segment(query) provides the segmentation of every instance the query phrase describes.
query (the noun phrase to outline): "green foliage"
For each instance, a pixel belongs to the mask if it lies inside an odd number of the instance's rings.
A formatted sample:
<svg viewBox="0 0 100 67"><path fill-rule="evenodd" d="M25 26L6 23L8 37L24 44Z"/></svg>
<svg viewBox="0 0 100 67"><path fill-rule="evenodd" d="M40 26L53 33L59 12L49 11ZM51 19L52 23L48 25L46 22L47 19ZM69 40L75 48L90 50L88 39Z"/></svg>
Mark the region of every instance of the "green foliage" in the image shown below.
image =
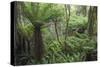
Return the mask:
<svg viewBox="0 0 100 67"><path fill-rule="evenodd" d="M32 35L34 28L33 30L33 25L31 23L23 22L24 23L19 23L16 25L17 27L18 32L24 36L27 37L32 37Z"/></svg>
<svg viewBox="0 0 100 67"><path fill-rule="evenodd" d="M22 9L25 16L26 17L32 22L30 23L34 23L33 24L38 21L43 22L41 23L45 22L49 21L48 20L56 18L63 16L63 12L64 14L63 9L64 8L59 8L59 6L62 7L64 6L60 5L55 4L57 5L50 4L40 3L42 4L36 3L23 3L22 5ZM61 18L59 18L59 19L60 19Z"/></svg>
<svg viewBox="0 0 100 67"><path fill-rule="evenodd" d="M84 61L85 56L84 58L85 55L86 57L86 53L89 51L96 49L95 46L96 48L96 43L93 39L89 39L87 35L85 34L77 34L81 37L77 37L73 36L68 37L66 42L67 44L66 43L67 46L65 47L70 48L68 51L66 50L63 51L64 47L63 48L64 45L59 44L58 41L51 41L53 42L49 44L45 44L47 49L46 50L46 54L42 61L44 62L42 63L55 63L70 62L75 62Z"/></svg>
<svg viewBox="0 0 100 67"><path fill-rule="evenodd" d="M43 58L38 62L33 58L35 57L25 56L20 59L20 60L27 64L32 64L49 63L56 63L73 62L84 61L87 53L90 51L95 50L97 45L96 42L96 36L91 37L91 38L85 33L81 33L81 34L76 31L77 29L82 28L87 29L87 23L88 25L87 17L79 16L75 15L75 10L71 10L71 13L68 28L68 33L72 33L70 31L74 32L73 31L74 28L75 34L67 37L66 42L65 39L65 35L66 29L65 27L66 23L65 21L67 17L65 19L65 10L64 5L58 4L60 5L55 4L35 3L22 3L21 5L22 19L21 17L20 22L18 22L16 26L18 31L23 37L35 39L31 37L35 36L33 35L34 31L34 26L39 24L40 22L42 25L40 29L42 34L42 35L44 47L45 50ZM54 21L52 21L52 23L46 27L44 26L49 23L50 20L58 20L57 21L57 30L59 38L62 44L59 43L56 37L57 33L56 35L55 30ZM27 45L30 45L30 50L32 53L33 56L34 52L35 51L31 51L32 50L34 49L34 44L35 43L31 42L32 43ZM75 8L74 6L73 8ZM52 31L52 35L51 33ZM37 37L36 39L38 39ZM35 40L31 40L33 41ZM25 48L26 50L26 47Z"/></svg>
<svg viewBox="0 0 100 67"><path fill-rule="evenodd" d="M81 37L79 38L80 37L71 36L73 37L68 37L67 45L68 45L73 49L73 53L75 50L76 52L80 51L84 51L88 52L86 51L95 49L96 45L96 43L93 39L89 39L88 36L87 36L84 34L80 34ZM91 45L90 46L90 44L91 44Z"/></svg>
<svg viewBox="0 0 100 67"><path fill-rule="evenodd" d="M61 45L57 42L59 41L53 41L49 44L45 44L46 49L46 53L44 57L43 57L41 62L39 63L60 63L64 62L62 63L67 62L75 62L84 61L85 60L84 57L85 59L84 55L85 57L87 52L95 49L96 43L93 39L89 39L87 35L83 34L85 35L81 34L77 34L81 36L82 37L77 37L73 36L69 37L68 38L66 42L68 44L66 44L68 49L69 48L71 49L67 51L68 50L64 50L63 52L64 47L63 46L65 45Z"/></svg>
<svg viewBox="0 0 100 67"><path fill-rule="evenodd" d="M72 28L70 29L74 28L78 28L82 27L86 29L87 25L87 18L82 16L76 16L74 13L70 18L69 24L69 28Z"/></svg>

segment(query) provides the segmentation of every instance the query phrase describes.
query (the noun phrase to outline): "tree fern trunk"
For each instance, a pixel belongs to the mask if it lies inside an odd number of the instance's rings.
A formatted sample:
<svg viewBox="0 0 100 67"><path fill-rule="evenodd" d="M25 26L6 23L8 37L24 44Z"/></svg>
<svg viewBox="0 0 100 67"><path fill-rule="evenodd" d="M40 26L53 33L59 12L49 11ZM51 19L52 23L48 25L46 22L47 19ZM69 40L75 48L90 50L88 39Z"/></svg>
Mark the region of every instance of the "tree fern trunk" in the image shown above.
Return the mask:
<svg viewBox="0 0 100 67"><path fill-rule="evenodd" d="M43 47L44 49L42 38L42 33L40 29L41 29L41 25L37 23L33 26L35 26L34 31L34 43L35 41L34 46L34 56L36 60L36 61L40 62L43 56Z"/></svg>

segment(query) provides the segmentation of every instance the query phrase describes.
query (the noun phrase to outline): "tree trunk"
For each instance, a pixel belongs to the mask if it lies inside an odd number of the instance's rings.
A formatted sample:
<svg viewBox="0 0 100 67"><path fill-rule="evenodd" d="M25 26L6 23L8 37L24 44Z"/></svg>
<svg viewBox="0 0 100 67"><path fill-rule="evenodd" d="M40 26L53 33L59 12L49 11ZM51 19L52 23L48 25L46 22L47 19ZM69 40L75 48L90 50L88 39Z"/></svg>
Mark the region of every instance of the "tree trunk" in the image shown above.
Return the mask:
<svg viewBox="0 0 100 67"><path fill-rule="evenodd" d="M80 16L81 12L81 6L76 6L76 15L79 16Z"/></svg>
<svg viewBox="0 0 100 67"><path fill-rule="evenodd" d="M34 27L34 43L35 41L34 46L34 56L37 62L40 62L43 56L43 47L44 49L42 38L41 25L38 23L34 24L35 29Z"/></svg>
<svg viewBox="0 0 100 67"><path fill-rule="evenodd" d="M90 6L88 14L88 35L91 36L93 35L94 31L94 23L95 23L97 19L95 19L97 15L96 14L95 7Z"/></svg>
<svg viewBox="0 0 100 67"><path fill-rule="evenodd" d="M69 48L66 42L68 35L69 31L68 28L70 17L70 5L65 5L67 4L64 5L65 9L65 15L66 13L65 17L65 21L66 23L65 28L65 32L64 45L64 52L67 51L68 47Z"/></svg>
<svg viewBox="0 0 100 67"><path fill-rule="evenodd" d="M57 27L57 21L58 20L54 21L55 31L57 38L57 39L60 45L61 44L62 45L61 41L60 41L58 32Z"/></svg>
<svg viewBox="0 0 100 67"><path fill-rule="evenodd" d="M87 15L87 7L86 6L82 6L82 13L84 17Z"/></svg>
<svg viewBox="0 0 100 67"><path fill-rule="evenodd" d="M65 5L65 11L66 17L65 15L66 19L65 17L66 21L65 19L66 24L65 31L65 41L68 35L68 28L70 17L70 5Z"/></svg>

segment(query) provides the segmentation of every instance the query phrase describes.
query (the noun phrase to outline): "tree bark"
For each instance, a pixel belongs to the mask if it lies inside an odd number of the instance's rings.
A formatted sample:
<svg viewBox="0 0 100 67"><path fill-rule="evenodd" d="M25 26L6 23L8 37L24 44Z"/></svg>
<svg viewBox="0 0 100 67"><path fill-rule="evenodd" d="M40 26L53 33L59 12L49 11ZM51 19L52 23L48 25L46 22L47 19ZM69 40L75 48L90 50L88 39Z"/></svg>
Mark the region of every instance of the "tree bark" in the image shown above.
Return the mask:
<svg viewBox="0 0 100 67"><path fill-rule="evenodd" d="M57 27L57 21L58 20L54 21L55 31L57 38L57 39L60 45L61 44L62 45L61 41L60 41L58 32Z"/></svg>
<svg viewBox="0 0 100 67"><path fill-rule="evenodd" d="M66 17L65 15L66 18L65 23L66 21L65 33L65 41L68 35L68 28L70 17L70 5L65 5L65 11ZM67 11L68 11L68 12L67 13Z"/></svg>
<svg viewBox="0 0 100 67"><path fill-rule="evenodd" d="M38 23L34 24L35 29L34 27L34 43L35 41L34 46L34 56L37 61L37 62L41 61L41 60L43 56L43 47L44 49L42 37L41 26L39 23Z"/></svg>
<svg viewBox="0 0 100 67"><path fill-rule="evenodd" d="M91 36L93 35L94 29L94 23L97 21L95 19L97 15L95 15L95 7L94 6L90 6L88 14L88 35Z"/></svg>

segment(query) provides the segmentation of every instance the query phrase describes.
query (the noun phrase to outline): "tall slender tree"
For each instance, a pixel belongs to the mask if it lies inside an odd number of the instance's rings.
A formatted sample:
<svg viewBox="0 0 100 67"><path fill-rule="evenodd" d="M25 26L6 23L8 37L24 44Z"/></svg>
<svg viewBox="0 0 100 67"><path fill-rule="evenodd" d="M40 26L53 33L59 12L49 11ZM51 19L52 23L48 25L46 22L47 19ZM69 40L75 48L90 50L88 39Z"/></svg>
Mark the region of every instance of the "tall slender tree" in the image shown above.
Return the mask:
<svg viewBox="0 0 100 67"><path fill-rule="evenodd" d="M96 23L97 19L97 10L95 9L98 9L94 6L90 6L88 13L88 35L91 36L93 35L94 29L94 24Z"/></svg>

